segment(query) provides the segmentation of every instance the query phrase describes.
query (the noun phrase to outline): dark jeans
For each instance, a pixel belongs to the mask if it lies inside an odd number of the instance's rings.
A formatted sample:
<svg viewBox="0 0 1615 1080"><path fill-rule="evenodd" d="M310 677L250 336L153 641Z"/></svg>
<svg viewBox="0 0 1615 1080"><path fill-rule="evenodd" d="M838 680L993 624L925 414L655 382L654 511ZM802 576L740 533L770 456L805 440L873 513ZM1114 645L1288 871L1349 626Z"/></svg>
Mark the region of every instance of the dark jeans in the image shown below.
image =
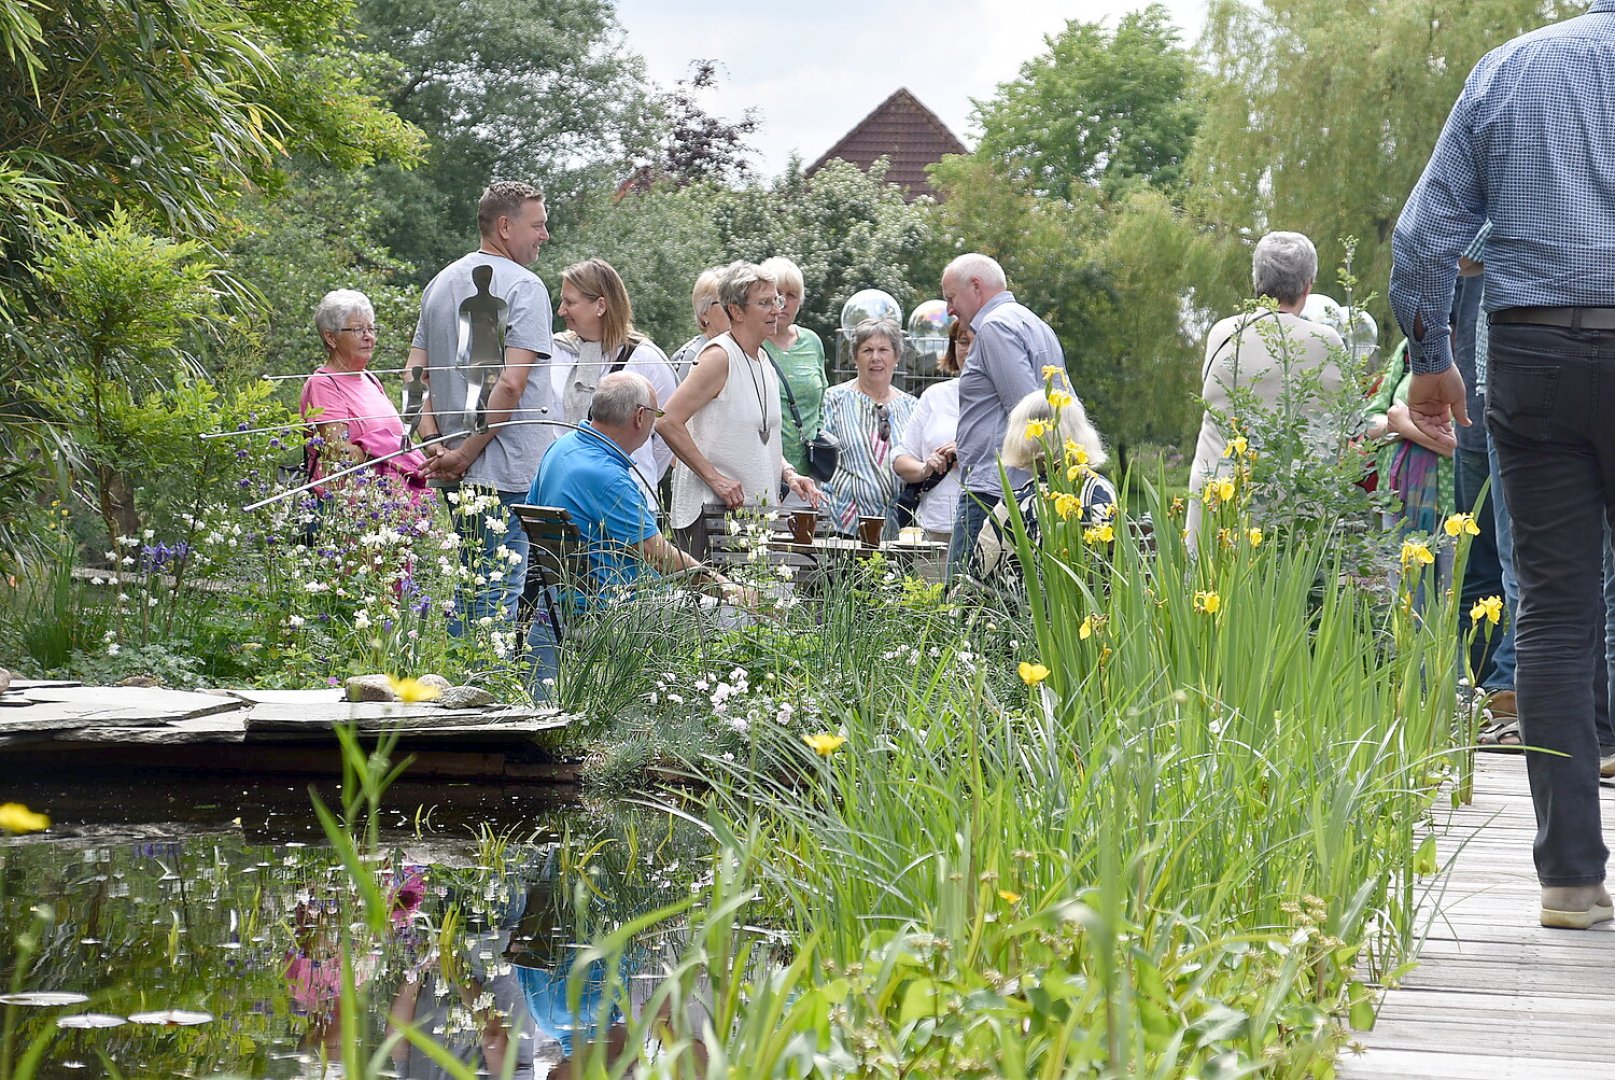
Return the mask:
<svg viewBox="0 0 1615 1080"><path fill-rule="evenodd" d="M952 582L961 573L970 572L976 563L976 543L982 528L994 510L1002 501L1002 495L966 491L961 492L950 538L946 574L947 581Z"/></svg>
<svg viewBox="0 0 1615 1080"><path fill-rule="evenodd" d="M1490 328L1487 423L1498 454L1504 494L1513 522L1514 555L1521 596L1516 631L1518 705L1524 742L1559 754L1527 753L1527 767L1538 826L1534 852L1539 879L1545 885L1568 886L1603 882L1608 853L1601 831L1599 796L1599 749L1595 729L1594 689L1604 656L1603 562L1607 543L1604 525L1615 517L1615 332L1494 323Z"/></svg>
<svg viewBox="0 0 1615 1080"><path fill-rule="evenodd" d="M1477 450L1460 444L1454 456L1455 497L1458 511L1466 513L1473 511L1480 531L1469 547L1461 591L1459 634L1462 639L1468 639L1472 627L1465 615L1477 600L1490 596L1504 596L1491 492L1476 506L1482 488L1489 478L1490 470L1484 432L1479 416L1473 413L1473 428L1482 428L1481 445ZM1500 673L1494 660L1512 633L1512 621L1495 628L1488 642L1484 629L1475 635L1469 647L1469 666L1477 686L1490 690L1514 689L1514 680L1511 642L1508 651L1508 670Z"/></svg>

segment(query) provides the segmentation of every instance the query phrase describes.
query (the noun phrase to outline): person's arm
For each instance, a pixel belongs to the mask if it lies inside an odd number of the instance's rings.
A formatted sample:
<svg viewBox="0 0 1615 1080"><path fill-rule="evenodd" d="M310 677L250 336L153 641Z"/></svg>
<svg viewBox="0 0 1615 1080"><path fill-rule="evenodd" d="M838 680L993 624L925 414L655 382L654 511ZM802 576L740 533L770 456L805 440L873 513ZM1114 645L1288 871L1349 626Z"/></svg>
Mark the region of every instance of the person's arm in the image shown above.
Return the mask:
<svg viewBox="0 0 1615 1080"><path fill-rule="evenodd" d="M1406 438L1444 457L1452 457L1456 446L1439 441L1421 428L1413 421L1409 407L1404 402L1393 405L1385 417L1385 430L1381 433Z"/></svg>
<svg viewBox="0 0 1615 1080"><path fill-rule="evenodd" d="M822 491L811 477L804 476L796 471L792 465L782 457L781 462L781 471L782 481L792 492L815 508L821 505L823 498Z"/></svg>
<svg viewBox="0 0 1615 1080"><path fill-rule="evenodd" d="M412 381L414 369L422 368L422 379L426 383L428 392L422 406L416 437L422 441L435 437L441 433L433 413L433 400L430 390L430 369L428 352L423 348L417 346L411 348L405 367L405 383ZM426 452L431 455L433 448L429 447Z"/></svg>
<svg viewBox="0 0 1615 1080"><path fill-rule="evenodd" d="M690 573L694 582L710 586L715 595L746 606L755 606L757 598L752 592L739 586L711 567L700 562L668 541L663 534L657 532L634 546L640 558L663 574Z"/></svg>
<svg viewBox="0 0 1615 1080"><path fill-rule="evenodd" d="M505 364L487 404L486 415L490 428L513 418L527 385L530 374L538 360L538 354L531 350L506 348ZM446 450L440 442L426 452L436 451L425 466L424 473L428 479L456 481L476 462L486 448L499 434L498 429L470 433L456 448Z"/></svg>
<svg viewBox="0 0 1615 1080"><path fill-rule="evenodd" d="M712 402L724 388L729 374L728 356L721 345L710 345L699 354L695 365L664 406L664 415L656 421L655 429L676 456L732 510L745 502L744 489L739 482L720 473L698 448L686 425L695 413Z"/></svg>
<svg viewBox="0 0 1615 1080"><path fill-rule="evenodd" d="M324 444L315 452L325 462L327 471L338 471L345 466L358 464L366 460L367 456L361 448L348 440L347 424L339 421L316 423L316 431Z"/></svg>

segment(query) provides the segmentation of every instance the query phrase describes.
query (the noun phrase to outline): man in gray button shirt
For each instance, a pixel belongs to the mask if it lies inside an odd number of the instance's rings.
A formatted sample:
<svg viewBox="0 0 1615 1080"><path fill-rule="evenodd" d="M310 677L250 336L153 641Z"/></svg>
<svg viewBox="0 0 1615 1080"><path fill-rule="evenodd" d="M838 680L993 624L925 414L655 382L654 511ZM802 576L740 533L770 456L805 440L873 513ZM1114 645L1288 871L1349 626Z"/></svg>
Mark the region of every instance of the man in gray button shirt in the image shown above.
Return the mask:
<svg viewBox="0 0 1615 1080"><path fill-rule="evenodd" d="M980 530L1003 495L998 458L1005 436L1009 413L1022 398L1044 386L1043 368L1053 366L1061 370L1056 386L1067 388L1063 350L1052 329L1008 292L1005 273L998 262L982 253L967 253L952 260L942 275L942 291L949 313L971 325L975 338L959 380L959 419L955 444L963 487L950 539L947 571L950 580L971 561ZM1017 488L1030 477L1023 470L1010 469L1010 483Z"/></svg>
<svg viewBox="0 0 1615 1080"><path fill-rule="evenodd" d="M459 633L465 621L504 614L513 619L524 584L528 542L519 520L508 508L525 500L543 450L555 439L555 429L533 423L497 428L506 420L537 421L551 404L548 378L530 378L533 368L552 354L552 310L545 284L527 268L549 236L543 192L530 184L499 180L485 189L478 206L479 248L441 270L426 288L406 370L425 366L430 390L419 430L423 439L440 434L457 437L427 448L430 458L424 473L435 487L455 489L451 510L479 494L497 497L499 505L479 512L454 514L463 536L462 563L482 583L461 597L450 631ZM469 369L490 348L485 336L504 315L503 367L485 400L478 401L478 385ZM477 412L485 417L488 430L477 430ZM489 320L486 329L479 324L477 312Z"/></svg>

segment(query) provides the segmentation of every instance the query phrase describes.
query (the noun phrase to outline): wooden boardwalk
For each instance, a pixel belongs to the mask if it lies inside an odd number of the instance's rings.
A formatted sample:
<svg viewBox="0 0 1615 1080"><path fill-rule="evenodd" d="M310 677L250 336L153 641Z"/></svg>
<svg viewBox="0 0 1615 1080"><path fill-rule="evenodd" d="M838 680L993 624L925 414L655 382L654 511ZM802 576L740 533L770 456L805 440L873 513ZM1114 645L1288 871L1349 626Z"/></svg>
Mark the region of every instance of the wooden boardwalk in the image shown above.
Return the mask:
<svg viewBox="0 0 1615 1080"><path fill-rule="evenodd" d="M1517 755L1481 754L1478 759L1474 804L1437 815L1445 827L1438 832L1442 863L1455 859L1449 877L1424 899L1421 917L1431 920L1418 969L1387 995L1375 1029L1358 1036L1367 1053L1341 1056L1339 1076L1353 1080L1448 1080L1610 1080L1615 1077L1615 922L1587 931L1550 930L1538 926L1539 891L1530 854L1535 825L1523 760ZM1602 809L1606 839L1615 850L1615 790L1606 781Z"/></svg>

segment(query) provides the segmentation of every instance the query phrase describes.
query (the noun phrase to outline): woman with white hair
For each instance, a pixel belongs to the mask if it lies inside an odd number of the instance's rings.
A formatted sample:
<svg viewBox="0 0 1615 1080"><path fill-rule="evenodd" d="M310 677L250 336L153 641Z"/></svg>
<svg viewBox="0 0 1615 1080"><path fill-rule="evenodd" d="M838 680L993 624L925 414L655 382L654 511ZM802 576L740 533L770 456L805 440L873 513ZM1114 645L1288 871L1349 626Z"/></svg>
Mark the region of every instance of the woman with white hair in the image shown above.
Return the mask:
<svg viewBox="0 0 1615 1080"><path fill-rule="evenodd" d="M1035 391L1022 398L1009 415L1001 457L1004 468L1026 470L1032 477L1013 493L1030 540L1035 544L1040 536L1039 523L1048 485L1049 449L1055 448L1057 465L1077 468L1074 493L1078 498L1081 523L1097 527L1112 518L1118 500L1111 482L1094 470L1109 459L1100 436L1091 423L1079 398L1056 388ZM1004 570L1004 552L1013 550L1013 541L1006 538L1010 514L1007 503L999 503L979 534L977 552L982 577Z"/></svg>
<svg viewBox="0 0 1615 1080"><path fill-rule="evenodd" d="M401 418L378 378L366 370L374 355L379 333L372 303L364 293L341 288L327 293L315 308L314 323L326 353L325 361L306 381L301 396L301 414L315 426L317 440L311 440L309 458L311 479L396 452L404 445L405 431ZM427 487L421 471L427 460L419 450L375 462L375 472L420 492Z"/></svg>
<svg viewBox="0 0 1615 1080"><path fill-rule="evenodd" d="M891 385L902 350L902 333L896 321L872 318L860 322L852 332L852 349L857 376L828 390L823 400L823 428L841 444L837 467L825 488L832 525L845 536L857 532L860 517L884 517L901 484L892 463L918 402L915 398Z"/></svg>
<svg viewBox="0 0 1615 1080"><path fill-rule="evenodd" d="M824 347L817 333L794 324L805 297L804 277L798 265L787 258L776 256L761 263L763 273L773 276L784 304L774 332L763 343L781 381L782 405L785 409L782 449L787 460L801 473L810 474L806 443L821 429L821 402L828 388Z"/></svg>
<svg viewBox="0 0 1615 1080"><path fill-rule="evenodd" d="M1254 295L1272 300L1273 306L1228 317L1215 324L1208 335L1202 373L1202 394L1206 407L1189 478L1189 543L1194 545L1201 519L1200 493L1210 480L1230 473L1236 461L1224 451L1236 435L1250 436L1252 444L1259 443L1261 431L1233 431L1226 422L1237 398L1283 416L1318 404L1313 397L1297 392L1301 376L1316 372L1319 387L1327 397L1342 386L1343 376L1334 358L1343 345L1340 335L1327 325L1307 321L1300 314L1317 275L1318 252L1307 237L1297 232L1273 232L1262 237L1253 251L1252 272Z"/></svg>
<svg viewBox="0 0 1615 1080"><path fill-rule="evenodd" d="M719 335L730 330L729 321L719 300L718 283L725 268L713 267L702 271L698 276L692 290L691 300L698 333L677 350L671 358L677 380L683 381L702 349Z"/></svg>
<svg viewBox="0 0 1615 1080"><path fill-rule="evenodd" d="M748 505L771 506L778 503L782 486L814 506L821 496L812 479L798 472L781 454L782 411L776 374L763 353L763 341L773 330L782 305L773 280L754 264L736 263L725 269L718 284L719 298L731 328L702 349L689 375L668 400L656 428L681 463L674 468L671 524L681 533L679 546L699 559L707 554L706 534L699 528L706 504L720 504L732 510Z"/></svg>

